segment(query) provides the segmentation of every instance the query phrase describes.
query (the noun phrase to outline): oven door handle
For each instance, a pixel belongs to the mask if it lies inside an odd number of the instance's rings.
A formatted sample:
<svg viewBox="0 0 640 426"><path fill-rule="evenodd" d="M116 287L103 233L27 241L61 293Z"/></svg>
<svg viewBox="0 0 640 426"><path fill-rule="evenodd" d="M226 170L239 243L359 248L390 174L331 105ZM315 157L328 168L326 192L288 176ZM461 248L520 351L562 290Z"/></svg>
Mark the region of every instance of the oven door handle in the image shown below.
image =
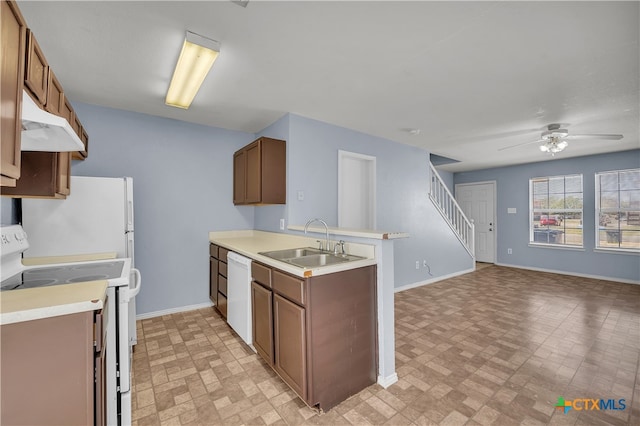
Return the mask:
<svg viewBox="0 0 640 426"><path fill-rule="evenodd" d="M135 268L132 268L132 271L135 277L135 284L136 284L134 288L129 288L127 292L127 301L129 301L133 298L139 293L141 286L141 274L139 270Z"/></svg>

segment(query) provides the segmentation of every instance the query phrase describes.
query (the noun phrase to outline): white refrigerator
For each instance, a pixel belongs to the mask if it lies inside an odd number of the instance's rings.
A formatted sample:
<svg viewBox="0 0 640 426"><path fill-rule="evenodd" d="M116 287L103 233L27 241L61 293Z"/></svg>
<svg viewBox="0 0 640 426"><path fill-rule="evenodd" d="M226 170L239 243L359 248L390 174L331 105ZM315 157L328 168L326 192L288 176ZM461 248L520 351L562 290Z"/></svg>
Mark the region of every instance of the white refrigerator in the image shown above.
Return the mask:
<svg viewBox="0 0 640 426"><path fill-rule="evenodd" d="M132 268L135 267L134 256L134 221L133 198L133 179L129 177L119 178L91 177L71 176L71 193L65 200L39 199L22 199L22 225L28 236L30 248L24 253L24 257L54 256L116 252L118 257L131 258ZM129 328L130 344L134 346L137 342L135 323L135 302L129 304Z"/></svg>

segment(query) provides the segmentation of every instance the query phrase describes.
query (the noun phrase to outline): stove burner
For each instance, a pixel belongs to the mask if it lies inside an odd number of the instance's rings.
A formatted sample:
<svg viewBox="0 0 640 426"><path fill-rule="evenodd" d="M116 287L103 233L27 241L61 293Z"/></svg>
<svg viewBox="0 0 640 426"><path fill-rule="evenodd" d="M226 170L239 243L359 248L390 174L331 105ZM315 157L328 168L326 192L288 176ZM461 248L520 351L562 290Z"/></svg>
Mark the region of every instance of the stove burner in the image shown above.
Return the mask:
<svg viewBox="0 0 640 426"><path fill-rule="evenodd" d="M80 282L91 281L107 279L110 277L107 275L103 274L101 275L91 275L79 277L72 278L67 281L71 283Z"/></svg>
<svg viewBox="0 0 640 426"><path fill-rule="evenodd" d="M94 262L75 264L28 268L17 274L8 278L2 280L0 284L0 291L29 288L43 287L61 284L74 283L99 280L109 280L121 278L122 273L125 262L120 260L115 260L106 262Z"/></svg>

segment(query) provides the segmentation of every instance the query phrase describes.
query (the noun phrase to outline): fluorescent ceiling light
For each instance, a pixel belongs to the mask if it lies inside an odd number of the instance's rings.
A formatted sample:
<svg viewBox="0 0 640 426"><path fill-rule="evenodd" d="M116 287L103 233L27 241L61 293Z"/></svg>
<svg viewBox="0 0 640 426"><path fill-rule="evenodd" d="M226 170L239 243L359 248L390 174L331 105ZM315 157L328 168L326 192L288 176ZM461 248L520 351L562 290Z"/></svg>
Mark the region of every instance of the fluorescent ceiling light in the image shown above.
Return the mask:
<svg viewBox="0 0 640 426"><path fill-rule="evenodd" d="M188 31L166 96L165 103L171 106L187 109L190 105L209 71L217 57L220 51L220 43L216 41Z"/></svg>

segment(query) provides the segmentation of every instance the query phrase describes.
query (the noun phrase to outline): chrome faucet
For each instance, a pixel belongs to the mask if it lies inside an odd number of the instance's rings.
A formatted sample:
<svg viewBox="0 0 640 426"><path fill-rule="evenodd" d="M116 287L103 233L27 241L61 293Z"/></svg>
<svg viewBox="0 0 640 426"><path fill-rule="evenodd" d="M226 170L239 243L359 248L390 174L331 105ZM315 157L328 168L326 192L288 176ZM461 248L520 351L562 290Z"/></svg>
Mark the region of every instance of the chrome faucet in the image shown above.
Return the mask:
<svg viewBox="0 0 640 426"><path fill-rule="evenodd" d="M320 250L325 250L329 251L330 249L329 232L327 223L323 220L318 218L315 218L310 220L306 223L304 230L304 233L307 234L308 228L310 224L317 221L323 224L325 228L326 236L326 246L324 249L321 242L320 243Z"/></svg>

